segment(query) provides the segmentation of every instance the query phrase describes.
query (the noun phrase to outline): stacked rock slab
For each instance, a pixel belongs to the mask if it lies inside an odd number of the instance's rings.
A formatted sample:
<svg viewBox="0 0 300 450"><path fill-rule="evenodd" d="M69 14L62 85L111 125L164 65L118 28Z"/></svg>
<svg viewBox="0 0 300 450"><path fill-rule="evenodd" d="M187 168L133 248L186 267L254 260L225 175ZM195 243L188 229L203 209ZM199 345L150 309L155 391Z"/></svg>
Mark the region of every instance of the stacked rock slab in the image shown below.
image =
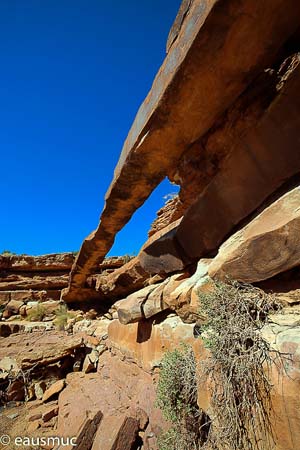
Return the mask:
<svg viewBox="0 0 300 450"><path fill-rule="evenodd" d="M0 302L2 306L10 302L19 302L57 300L60 299L61 290L67 286L69 273L75 257L72 253L63 253L59 254L51 254L39 256L15 255L0 255Z"/></svg>
<svg viewBox="0 0 300 450"><path fill-rule="evenodd" d="M26 315L21 308L27 306L29 308L38 302L42 302L47 311L52 313L57 308L61 295L61 291L68 286L69 276L70 271L76 256L72 253L61 253L59 254L50 254L38 256L18 255L4 254L0 255L0 305L4 313L4 318L21 314ZM115 270L121 267L125 262L125 258L110 257L105 259L100 266L94 269L100 274L108 275Z"/></svg>

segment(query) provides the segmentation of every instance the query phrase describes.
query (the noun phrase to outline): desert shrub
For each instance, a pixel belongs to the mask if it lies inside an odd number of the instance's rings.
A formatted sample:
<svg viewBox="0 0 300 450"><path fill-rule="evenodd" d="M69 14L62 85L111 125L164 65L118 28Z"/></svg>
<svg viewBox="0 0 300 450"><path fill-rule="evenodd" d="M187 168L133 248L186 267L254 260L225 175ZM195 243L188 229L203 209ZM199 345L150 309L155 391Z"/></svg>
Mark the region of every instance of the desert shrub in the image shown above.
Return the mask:
<svg viewBox="0 0 300 450"><path fill-rule="evenodd" d="M65 330L64 329L67 324L68 319L69 319L74 317L74 313L69 311L66 305L65 304L61 304L55 311L56 318L54 319L54 323L57 329L61 330Z"/></svg>
<svg viewBox="0 0 300 450"><path fill-rule="evenodd" d="M133 253L131 254L127 254L123 255L123 259L124 263L125 264L131 261L136 255Z"/></svg>
<svg viewBox="0 0 300 450"><path fill-rule="evenodd" d="M272 447L273 441L272 437L273 432L270 420L272 386L268 376L269 369L272 363L276 362L277 356L270 351L269 344L262 338L260 330L267 319L267 315L280 307L275 301L273 296L265 293L261 290L252 286L235 282L221 283L217 282L213 292L199 294L201 310L207 316L207 323L202 329L202 338L209 351L209 357L201 365L201 374L208 382L211 392L211 403L214 411L214 415L209 442L205 443L215 449L246 450L267 450Z"/></svg>
<svg viewBox="0 0 300 450"><path fill-rule="evenodd" d="M46 316L46 312L45 308L42 304L38 304L38 305L30 309L27 314L26 319L27 320L33 322L38 321L42 321L45 316Z"/></svg>
<svg viewBox="0 0 300 450"><path fill-rule="evenodd" d="M203 416L197 405L197 371L195 357L192 348L186 345L182 345L181 349L176 349L165 354L161 362L161 367L157 389L157 399L156 404L161 410L165 419L174 425L165 433L162 433L158 440L159 450L196 450L200 448L204 438Z"/></svg>
<svg viewBox="0 0 300 450"><path fill-rule="evenodd" d="M13 256L17 254L13 252L12 252L9 250L3 250L1 254L1 255L6 256Z"/></svg>

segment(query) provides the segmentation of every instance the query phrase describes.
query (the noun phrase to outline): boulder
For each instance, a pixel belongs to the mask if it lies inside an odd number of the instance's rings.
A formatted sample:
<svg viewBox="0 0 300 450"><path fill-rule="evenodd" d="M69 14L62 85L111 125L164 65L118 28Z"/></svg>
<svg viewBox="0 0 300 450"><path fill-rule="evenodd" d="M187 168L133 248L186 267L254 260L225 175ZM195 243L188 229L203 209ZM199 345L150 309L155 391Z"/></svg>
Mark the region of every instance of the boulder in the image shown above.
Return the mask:
<svg viewBox="0 0 300 450"><path fill-rule="evenodd" d="M191 260L185 257L178 245L175 238L176 233L182 219L181 218L152 235L144 245L139 254L139 260L144 270L151 274L180 271L184 269L185 267Z"/></svg>
<svg viewBox="0 0 300 450"><path fill-rule="evenodd" d="M87 319L84 319L77 322L73 325L73 332L76 333L84 332L86 333L93 334L94 331L96 327L96 323L92 323L92 321Z"/></svg>
<svg viewBox="0 0 300 450"><path fill-rule="evenodd" d="M25 388L23 380L19 379L15 379L8 387L6 393L8 402L15 401L23 401L25 398Z"/></svg>
<svg viewBox="0 0 300 450"><path fill-rule="evenodd" d="M91 309L85 313L85 318L89 320L95 320L97 318L98 314L96 310L92 308L93 309Z"/></svg>
<svg viewBox="0 0 300 450"><path fill-rule="evenodd" d="M139 423L135 418L124 415L117 416L109 416L104 419L100 425L94 439L94 442L91 450L130 450L132 449L137 437L139 429Z"/></svg>
<svg viewBox="0 0 300 450"><path fill-rule="evenodd" d="M95 371L96 371L99 357L99 352L95 349L94 349L90 352L92 353L87 354L83 363L83 369L82 367L83 372L88 373Z"/></svg>
<svg viewBox="0 0 300 450"><path fill-rule="evenodd" d="M212 260L210 259L200 259L195 272L192 276L173 275L170 279L163 293L163 298L166 305L177 313L185 323L192 323L197 322L197 323L205 321L205 317L201 312L201 305L199 299L199 292L207 292L213 289L213 280L209 277L208 272L209 267Z"/></svg>
<svg viewBox="0 0 300 450"><path fill-rule="evenodd" d="M100 422L101 422L103 415L101 411L89 411L85 419L82 423L78 434L76 438L76 445L71 449L84 450L90 450L96 433Z"/></svg>
<svg viewBox="0 0 300 450"><path fill-rule="evenodd" d="M39 381L41 382L36 382L34 385L34 389L35 395L37 399L42 399L45 391L46 391L47 387L45 381Z"/></svg>
<svg viewBox="0 0 300 450"><path fill-rule="evenodd" d="M12 300L6 305L4 313L6 318L7 318L13 315L17 315L18 314L20 309L23 305L23 303L22 301Z"/></svg>
<svg viewBox="0 0 300 450"><path fill-rule="evenodd" d="M0 337L0 360L5 357L9 357L15 359L20 369L25 370L30 368L35 365L41 367L58 361L69 355L73 355L76 349L82 347L82 336L78 335L69 335L63 332L59 332L55 330L50 330L46 332L37 330L33 333L20 333L12 334L7 337Z"/></svg>
<svg viewBox="0 0 300 450"><path fill-rule="evenodd" d="M143 288L146 281L149 277L149 274L142 268L138 258L133 258L128 263L124 264L121 268L117 269L112 273L104 276L105 275L94 276L95 282L95 287L96 291L107 299L113 299L125 297L139 289Z"/></svg>
<svg viewBox="0 0 300 450"><path fill-rule="evenodd" d="M93 335L99 339L99 341L104 340L107 336L108 331L108 327L111 321L108 319L103 319L99 321L98 321Z"/></svg>
<svg viewBox="0 0 300 450"><path fill-rule="evenodd" d="M47 422L51 420L52 418L57 416L58 414L58 406L53 406L49 408L42 414L42 418L43 422Z"/></svg>
<svg viewBox="0 0 300 450"><path fill-rule="evenodd" d="M119 321L123 324L127 324L137 322L151 317L167 309L173 310L186 322L192 323L202 318L200 311L200 306L198 298L198 291L205 291L212 288L213 283L208 274L208 269L211 259L201 259L198 264L195 273L191 276L186 272L174 275L155 285L148 286L132 294L125 299L116 302L115 306L117 309Z"/></svg>
<svg viewBox="0 0 300 450"><path fill-rule="evenodd" d="M61 380L59 380L51 385L44 393L42 399L43 402L45 402L52 398L54 396L58 394L64 389L65 385L65 380L63 379Z"/></svg>
<svg viewBox="0 0 300 450"><path fill-rule="evenodd" d="M228 239L220 248L219 252L212 263L209 268L209 273L211 277L221 279L228 277L232 279L252 283L270 278L277 274L284 272L296 266L300 265L300 236L299 232L300 226L300 187L296 187L273 203L247 225Z"/></svg>
<svg viewBox="0 0 300 450"><path fill-rule="evenodd" d="M155 303L155 297L151 297L154 299L152 302L150 299L151 294L157 288L155 284L151 286L148 286L130 295L125 299L118 302L117 307L118 317L121 323L125 324L139 321L145 318L145 314L144 309L146 303L150 302L152 306L152 314L149 311L149 306L147 310L149 314L147 314L150 318L150 315L154 315L162 310L161 302L156 302L156 306Z"/></svg>

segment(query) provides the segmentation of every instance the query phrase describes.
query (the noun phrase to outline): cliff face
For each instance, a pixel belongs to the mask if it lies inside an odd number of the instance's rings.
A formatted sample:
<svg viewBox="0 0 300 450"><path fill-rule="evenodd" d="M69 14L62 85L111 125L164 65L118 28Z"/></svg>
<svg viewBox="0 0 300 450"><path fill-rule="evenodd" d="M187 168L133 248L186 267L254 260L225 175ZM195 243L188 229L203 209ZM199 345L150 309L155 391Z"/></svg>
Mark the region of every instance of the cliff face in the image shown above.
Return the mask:
<svg viewBox="0 0 300 450"><path fill-rule="evenodd" d="M219 283L234 280L255 285L254 297L271 299L277 308L259 309L259 325L254 333L269 353L278 355L280 365L274 359L264 372L271 387L267 418L271 428L257 431L261 444L249 448L259 450L275 450L299 450L300 334L300 42L299 28L300 10L295 0L268 0L260 3L247 0L192 0L183 2L168 39L166 58L145 101L141 106L124 145L97 229L85 239L78 255L48 256L40 259L20 258L1 259L0 300L8 311L8 303L30 293L31 298L55 299L62 288L61 299L74 308L93 308L88 317L79 311L68 323L67 329L74 339L58 352L61 366L65 368L57 378L66 380L56 403L58 421L54 425L61 436L76 434L83 448L97 450L158 450L157 438L171 425L164 421L155 403L155 393L161 361L167 350L173 350L183 343L190 345L200 365L210 354L203 331L209 320L202 299L216 291ZM135 258L104 259L116 235L165 176L180 186L179 194L167 202L152 225L148 240ZM212 387L213 376L199 380L197 406L202 415L210 418L211 429L220 429L227 424L220 422ZM46 364L40 356L33 355L30 365ZM2 339L10 349L9 339L23 340L21 334ZM233 328L240 332L243 320L236 319ZM10 357L25 365L13 352ZM225 443L218 450L227 450L229 446ZM246 351L252 347L247 340Z"/></svg>
<svg viewBox="0 0 300 450"><path fill-rule="evenodd" d="M68 284L68 276L75 257L72 253L67 253L63 254L52 254L35 257L30 256L6 255L0 255L0 295L2 306L6 300L33 300L37 299L52 300L59 300L62 288L65 288Z"/></svg>
<svg viewBox="0 0 300 450"><path fill-rule="evenodd" d="M63 289L67 288L69 280L69 274L75 259L75 253L62 253L60 254L50 254L38 256L1 254L0 257L0 304L2 311L2 318L12 321L26 317L31 309L36 307L39 303L45 309L52 313L59 307L61 294ZM125 263L126 258L116 257L111 257L104 260L101 265L96 267L95 271L105 277L119 268Z"/></svg>

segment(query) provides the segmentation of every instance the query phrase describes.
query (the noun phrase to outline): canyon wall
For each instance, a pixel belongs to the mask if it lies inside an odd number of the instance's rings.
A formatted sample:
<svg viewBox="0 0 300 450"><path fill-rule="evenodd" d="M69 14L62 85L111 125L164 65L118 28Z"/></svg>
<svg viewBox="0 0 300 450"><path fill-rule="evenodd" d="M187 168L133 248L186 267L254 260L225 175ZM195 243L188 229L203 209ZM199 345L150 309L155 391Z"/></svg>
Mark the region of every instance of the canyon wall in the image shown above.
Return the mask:
<svg viewBox="0 0 300 450"><path fill-rule="evenodd" d="M124 145L97 229L85 239L77 257L63 256L68 262L63 267L50 258L40 274L39 261L22 263L11 259L0 261L3 272L0 290L6 311L8 302L30 285L34 296L44 289L47 300L56 291L61 290L61 300L76 309L93 308L95 313L88 317L79 312L69 321L65 331L72 335L74 340L61 358L72 355L72 362L59 378L65 381L58 393L56 430L62 437L75 433L85 450L157 450L157 439L168 427L155 403L155 394L161 361L166 352L180 347L183 342L193 347L197 361L201 362L209 353L202 335L207 319L200 297L214 291L219 282L228 283L233 280L254 285L257 295L270 295L277 309L265 315L258 333L271 354L276 353L283 361L283 371L274 363L266 374L272 385L269 416L273 431L273 450L299 450L300 352L300 10L297 0L267 0L263 2L248 0L184 0L168 38L166 58L155 79L152 88L138 112ZM160 210L150 229L148 239L135 258L104 259L119 231L165 177L180 186L179 193ZM209 394L209 379L198 385L198 408L209 417L215 418L214 405ZM264 450L268 450L269 436L261 436ZM11 356L22 366L25 362L12 352ZM11 348L8 340L18 339L14 335L6 338L7 348ZM76 359L82 350L81 359L74 370Z"/></svg>
<svg viewBox="0 0 300 450"><path fill-rule="evenodd" d="M166 58L145 101L141 106L124 145L97 229L84 242L71 270L70 283L63 295L64 300L71 303L76 300L101 302L106 299L117 316L108 327L108 349L127 361L136 363L146 372L155 373L163 354L184 342L194 346L197 358L202 359L203 348L197 344L197 331L206 321L199 299L202 293L210 292L216 281L232 279L253 284L274 296L282 307L281 314L268 320L262 333L270 348L283 353L288 348L291 364L289 382L283 372L278 373L273 393L273 426L289 421L289 432L275 434L274 449L299 449L298 428L300 419L293 395L299 400L299 374L300 232L299 212L300 204L300 59L299 8L295 1L260 2L225 0L217 1L183 1L168 40ZM158 214L149 231L149 238L135 258L107 277L90 274L113 244L116 233L124 226L161 180L166 176L180 187L178 195L168 201ZM213 417L212 405L199 393L198 407ZM147 444L147 433L143 438L143 448L157 448ZM285 398L287 402L287 414L284 406Z"/></svg>

